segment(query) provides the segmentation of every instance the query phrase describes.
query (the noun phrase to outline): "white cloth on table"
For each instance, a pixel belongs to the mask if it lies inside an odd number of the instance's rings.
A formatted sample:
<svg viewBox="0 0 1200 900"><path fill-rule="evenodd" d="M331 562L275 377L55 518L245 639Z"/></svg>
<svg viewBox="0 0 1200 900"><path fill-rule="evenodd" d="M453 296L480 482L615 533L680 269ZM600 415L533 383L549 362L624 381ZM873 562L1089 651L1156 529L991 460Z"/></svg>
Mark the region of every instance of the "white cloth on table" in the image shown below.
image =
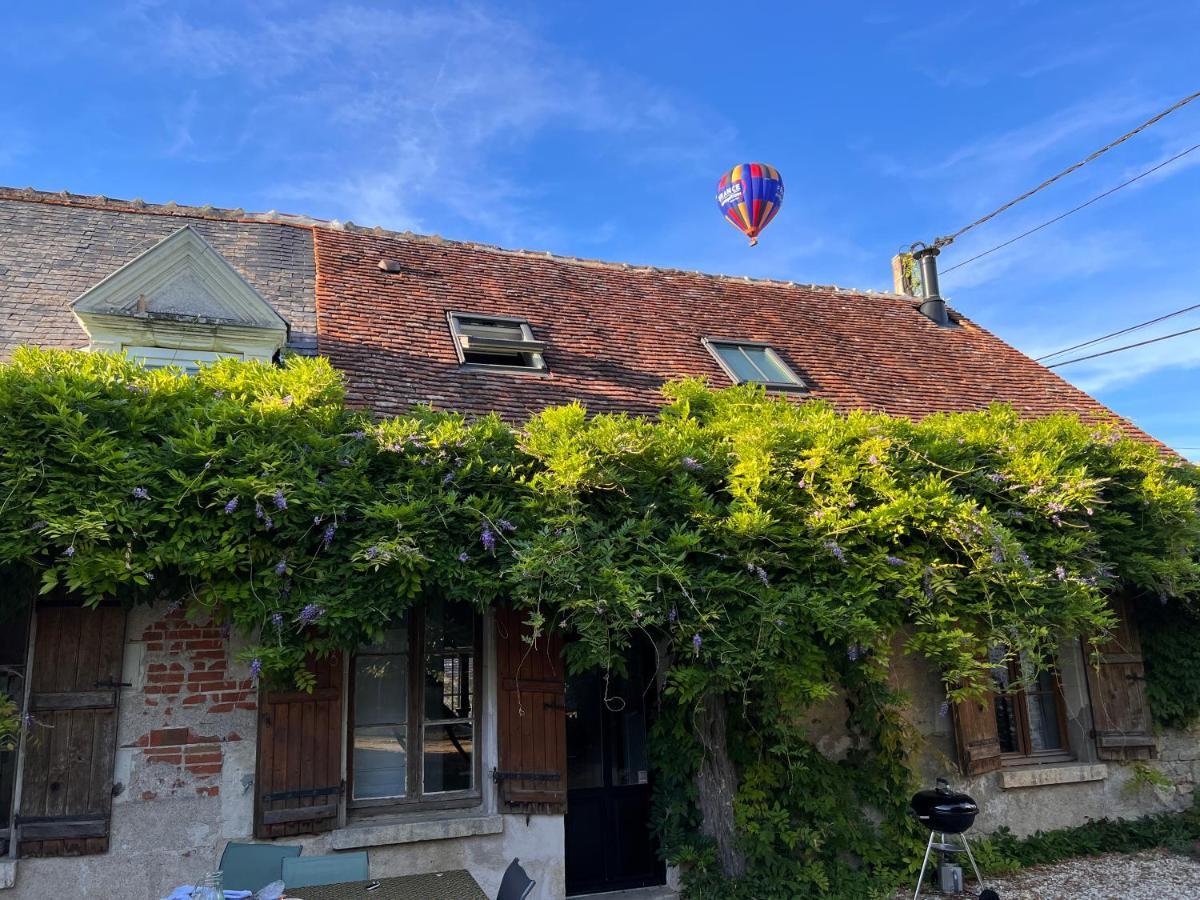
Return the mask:
<svg viewBox="0 0 1200 900"><path fill-rule="evenodd" d="M191 900L192 894L196 890L196 886L192 885L181 885L173 890L173 892L162 900ZM226 890L223 892L225 900L245 900L252 897L252 892L248 890Z"/></svg>

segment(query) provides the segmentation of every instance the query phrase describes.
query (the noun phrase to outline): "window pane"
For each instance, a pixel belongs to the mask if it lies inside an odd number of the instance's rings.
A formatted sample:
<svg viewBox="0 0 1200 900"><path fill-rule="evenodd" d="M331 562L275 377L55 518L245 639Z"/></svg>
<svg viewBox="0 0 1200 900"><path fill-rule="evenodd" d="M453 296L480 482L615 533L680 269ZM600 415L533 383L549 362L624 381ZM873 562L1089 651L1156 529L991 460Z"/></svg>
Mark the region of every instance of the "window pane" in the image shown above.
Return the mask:
<svg viewBox="0 0 1200 900"><path fill-rule="evenodd" d="M463 317L457 317L458 326L460 333L468 336L508 340L524 340L525 336L520 323L498 321L483 318Z"/></svg>
<svg viewBox="0 0 1200 900"><path fill-rule="evenodd" d="M477 616L474 610L465 604L449 604L442 600L435 600L428 605L425 634L425 652L432 655L440 651L457 649L474 651L475 642L475 624Z"/></svg>
<svg viewBox="0 0 1200 900"><path fill-rule="evenodd" d="M1058 719L1056 693L1030 693L1026 696L1030 730L1030 743L1032 751L1039 751L1061 749L1063 745Z"/></svg>
<svg viewBox="0 0 1200 900"><path fill-rule="evenodd" d="M424 730L424 744L423 748L424 766L423 792L427 795L440 792L470 790L473 780L473 729L470 724L459 724L428 725Z"/></svg>
<svg viewBox="0 0 1200 900"><path fill-rule="evenodd" d="M370 799L397 798L405 796L407 771L406 733L407 725L400 724L393 726L380 726L354 727L353 769L353 800Z"/></svg>
<svg viewBox="0 0 1200 900"><path fill-rule="evenodd" d="M778 363L764 347L744 347L743 351L749 359L761 373L758 379L766 383L789 384L795 381L791 374Z"/></svg>
<svg viewBox="0 0 1200 900"><path fill-rule="evenodd" d="M723 361L733 372L738 381L760 381L761 377L757 369L743 353L740 347L736 345L716 344L714 348Z"/></svg>
<svg viewBox="0 0 1200 900"><path fill-rule="evenodd" d="M362 647L355 658L354 692L353 769L352 799L398 798L406 795L407 752L407 722L409 687L409 632L407 615L397 628L387 630L379 643Z"/></svg>
<svg viewBox="0 0 1200 900"><path fill-rule="evenodd" d="M474 661L473 650L464 653L427 656L425 664L424 711L426 721L434 721L471 718L472 712L472 698L474 687Z"/></svg>
<svg viewBox="0 0 1200 900"><path fill-rule="evenodd" d="M1019 738L1019 723L1013 694L1005 693L1010 687L1010 674L1007 665L1003 662L1004 652L1003 648L994 648L993 652L989 654L994 665L991 671L992 677L997 689L994 699L996 721L1000 748L1003 753L1022 753Z"/></svg>

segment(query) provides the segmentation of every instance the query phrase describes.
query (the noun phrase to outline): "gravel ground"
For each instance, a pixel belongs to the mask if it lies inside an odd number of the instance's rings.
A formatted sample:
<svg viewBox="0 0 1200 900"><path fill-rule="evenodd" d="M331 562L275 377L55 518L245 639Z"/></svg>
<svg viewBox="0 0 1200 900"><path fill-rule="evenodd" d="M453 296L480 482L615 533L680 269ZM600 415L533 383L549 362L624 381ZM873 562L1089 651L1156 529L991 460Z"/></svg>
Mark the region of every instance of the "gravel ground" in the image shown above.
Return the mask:
<svg viewBox="0 0 1200 900"><path fill-rule="evenodd" d="M991 880L988 885L999 893L1001 900L1200 900L1200 860L1159 850L1152 850L1134 854L1113 854L1072 860L1052 865L1028 869L1014 875ZM945 896L924 889L921 896L935 898ZM913 896L911 887L906 894L896 894L897 898ZM977 896L977 892L959 896Z"/></svg>

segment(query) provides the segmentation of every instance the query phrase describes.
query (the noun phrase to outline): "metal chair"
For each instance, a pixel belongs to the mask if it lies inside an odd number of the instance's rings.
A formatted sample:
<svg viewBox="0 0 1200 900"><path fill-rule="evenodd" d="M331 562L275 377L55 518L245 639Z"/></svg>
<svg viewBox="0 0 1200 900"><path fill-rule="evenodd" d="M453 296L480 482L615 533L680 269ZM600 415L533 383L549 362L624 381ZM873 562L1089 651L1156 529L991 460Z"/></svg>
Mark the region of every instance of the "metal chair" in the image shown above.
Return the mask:
<svg viewBox="0 0 1200 900"><path fill-rule="evenodd" d="M340 854L289 858L283 861L282 875L285 886L288 890L295 888L325 885L367 880L369 872L367 851Z"/></svg>
<svg viewBox="0 0 1200 900"><path fill-rule="evenodd" d="M302 847L292 845L260 844L229 842L222 853L219 869L223 874L224 889L257 891L269 884L282 878L282 867L284 859L300 856Z"/></svg>
<svg viewBox="0 0 1200 900"><path fill-rule="evenodd" d="M518 858L514 858L506 870L499 889L496 900L525 900L533 890L536 882L530 878L520 865Z"/></svg>

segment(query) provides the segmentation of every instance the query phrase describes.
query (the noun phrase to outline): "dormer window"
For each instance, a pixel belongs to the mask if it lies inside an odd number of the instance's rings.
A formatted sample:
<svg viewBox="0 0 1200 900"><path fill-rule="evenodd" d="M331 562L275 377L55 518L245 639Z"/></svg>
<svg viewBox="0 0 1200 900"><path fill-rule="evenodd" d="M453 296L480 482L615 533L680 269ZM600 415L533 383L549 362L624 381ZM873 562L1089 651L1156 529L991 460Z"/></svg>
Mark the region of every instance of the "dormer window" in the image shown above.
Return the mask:
<svg viewBox="0 0 1200 900"><path fill-rule="evenodd" d="M760 384L769 389L789 391L805 391L807 387L801 378L794 373L770 345L762 342L705 338L701 341L723 369L735 383L751 382Z"/></svg>
<svg viewBox="0 0 1200 900"><path fill-rule="evenodd" d="M492 370L521 370L544 371L546 367L542 354L545 344L535 340L530 325L523 319L452 312L448 317L459 360L464 366Z"/></svg>

